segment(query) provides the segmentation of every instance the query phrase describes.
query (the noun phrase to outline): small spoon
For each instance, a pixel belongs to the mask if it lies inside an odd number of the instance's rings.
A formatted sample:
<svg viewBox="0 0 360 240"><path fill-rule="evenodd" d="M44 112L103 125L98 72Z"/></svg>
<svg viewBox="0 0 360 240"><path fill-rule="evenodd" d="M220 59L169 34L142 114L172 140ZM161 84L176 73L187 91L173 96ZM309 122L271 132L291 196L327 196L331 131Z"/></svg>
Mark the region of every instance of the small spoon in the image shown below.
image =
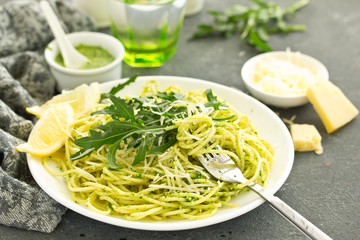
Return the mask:
<svg viewBox="0 0 360 240"><path fill-rule="evenodd" d="M64 31L61 26L60 23L52 9L50 5L47 1L41 1L40 6L50 27L50 28L56 39L60 49L60 51L64 60L64 65L68 68L74 69L78 69L82 66L89 61L85 56L78 52L70 42L66 36Z"/></svg>

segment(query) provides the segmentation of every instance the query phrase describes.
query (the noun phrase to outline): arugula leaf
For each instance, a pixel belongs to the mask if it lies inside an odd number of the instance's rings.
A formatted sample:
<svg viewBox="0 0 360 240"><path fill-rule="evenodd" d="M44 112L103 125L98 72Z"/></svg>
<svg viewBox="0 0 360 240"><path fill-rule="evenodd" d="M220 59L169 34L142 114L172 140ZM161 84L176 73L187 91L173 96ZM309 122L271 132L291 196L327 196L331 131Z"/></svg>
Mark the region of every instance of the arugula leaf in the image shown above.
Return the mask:
<svg viewBox="0 0 360 240"><path fill-rule="evenodd" d="M114 95L121 90L126 86L134 82L135 82L135 81L139 75L140 74L136 74L132 76L125 82L126 83L120 84L112 88L109 93L110 94Z"/></svg>
<svg viewBox="0 0 360 240"><path fill-rule="evenodd" d="M139 148L139 150L135 158L134 159L132 164L135 165L145 160L146 154L148 151L149 144L151 144L153 140L153 137L150 137L150 134L145 134L142 139Z"/></svg>
<svg viewBox="0 0 360 240"><path fill-rule="evenodd" d="M95 150L95 148L91 148L91 147L89 148L84 148L75 153L76 154L71 155L71 160L75 160L80 159L86 156L88 156L92 153L91 152Z"/></svg>
<svg viewBox="0 0 360 240"><path fill-rule="evenodd" d="M91 152L98 149L104 145L109 145L109 150L107 154L107 160L110 167L114 169L121 168L116 161L116 152L119 148L122 142L127 143L127 148L138 148L138 152L133 161L133 166L145 160L146 152L155 153L161 153L173 145L177 141L175 137L177 130L166 131L165 128L173 124L173 119L187 117L187 112L185 107L179 107L171 106L172 102L177 100L184 99L184 95L174 92L167 93L162 92L150 96L138 98L125 99L109 94L108 96L112 103L111 105L99 111L93 112L92 115L101 114L111 115L112 120L104 124L95 127L89 131L89 136L83 137L75 140L75 144L82 148L70 157L73 160L79 159L85 156L89 156Z"/></svg>
<svg viewBox="0 0 360 240"><path fill-rule="evenodd" d="M165 152L165 150L172 146L176 141L177 141L175 137L172 138L166 142L158 146L156 146L151 149L150 154L159 154Z"/></svg>
<svg viewBox="0 0 360 240"><path fill-rule="evenodd" d="M134 135L135 137L129 144L128 142L127 149L133 148L137 148L140 144L142 139L140 138L136 135ZM125 141L126 143L126 140Z"/></svg>
<svg viewBox="0 0 360 240"><path fill-rule="evenodd" d="M249 0L255 4L255 5L249 8L241 5L235 5L225 11L211 11L207 13L214 17L214 23L198 25L197 31L194 32L192 38L196 38L216 35L219 34L227 38L237 33L241 33L240 39L247 39L248 43L262 51L271 51L272 49L267 43L269 40L271 34L279 32L287 33L293 31L304 31L307 27L304 25L288 25L285 18L289 15L295 18L295 13L309 3L309 0L300 0L292 4L284 9L274 3L260 0Z"/></svg>
<svg viewBox="0 0 360 240"><path fill-rule="evenodd" d="M216 96L214 96L211 89L206 89L204 93L205 93L207 97L208 103L205 104L206 107L213 107L215 110L226 109L228 108L228 106L218 101Z"/></svg>
<svg viewBox="0 0 360 240"><path fill-rule="evenodd" d="M111 94L107 95L113 104L99 111L93 112L92 115L101 114L111 115L112 120L104 124L99 125L89 130L89 136L84 137L74 140L75 144L81 148L81 149L70 157L73 161L89 155L104 145L108 145L109 149L106 156L110 168L115 169L125 167L117 163L116 154L122 143L126 144L128 148L137 148L138 150L132 164L135 165L145 160L147 153L154 154L162 153L172 146L176 141L177 129L165 130L168 126L174 125L172 120L187 117L187 108L177 106L172 104L174 101L186 99L183 94L175 92L159 92L150 96L127 99L122 99ZM207 89L205 92L208 102L204 106L212 107L216 110L224 109L228 108L225 104L219 101L213 94L212 89ZM214 119L216 121L228 120L234 116Z"/></svg>
<svg viewBox="0 0 360 240"><path fill-rule="evenodd" d="M135 81L139 75L140 74L136 74L132 76L126 81L126 82L118 84L118 85L113 87L109 92L110 93L105 93L101 94L101 98L100 101L102 101L104 99L109 98L110 95L114 95L128 85L134 82L136 82Z"/></svg>
<svg viewBox="0 0 360 240"><path fill-rule="evenodd" d="M95 128L99 130L90 129L90 136L80 138L75 140L75 144L83 148L83 149L71 156L71 159L74 160L82 158L82 157L90 155L92 151L85 152L90 149L95 150L99 149L102 145L107 144L111 144L115 142L120 139L121 140L132 135L133 134L141 131L142 130L137 123L126 122L124 121L115 120L110 122L105 125L100 125Z"/></svg>
<svg viewBox="0 0 360 240"><path fill-rule="evenodd" d="M260 49L263 51L270 51L272 50L270 46L264 41L260 38L258 32L254 31L250 31L249 40L248 40L250 44L255 45Z"/></svg>
<svg viewBox="0 0 360 240"><path fill-rule="evenodd" d="M111 169L116 169L121 168L121 166L117 164L116 157L116 152L120 145L123 139L119 139L113 144L112 145L109 149L108 153L107 154L107 160Z"/></svg>
<svg viewBox="0 0 360 240"><path fill-rule="evenodd" d="M214 118L213 116L212 120L215 121L223 121L228 120L234 117L235 117L235 115L231 115L231 116L219 118Z"/></svg>
<svg viewBox="0 0 360 240"><path fill-rule="evenodd" d="M185 98L186 97L182 94L177 92L172 92L168 93L164 92L160 92L154 95L165 100L172 101L180 100L184 100Z"/></svg>
<svg viewBox="0 0 360 240"><path fill-rule="evenodd" d="M294 3L285 8L284 13L287 14L292 14L290 15L295 16L297 10L304 7L305 6L309 3L309 0L301 0L299 1Z"/></svg>
<svg viewBox="0 0 360 240"><path fill-rule="evenodd" d="M122 117L126 119L126 120L131 119L132 121L136 121L135 120L134 110L130 107L127 104L124 99L118 98L112 95L110 95L110 100L112 101L115 108L115 110L119 117Z"/></svg>

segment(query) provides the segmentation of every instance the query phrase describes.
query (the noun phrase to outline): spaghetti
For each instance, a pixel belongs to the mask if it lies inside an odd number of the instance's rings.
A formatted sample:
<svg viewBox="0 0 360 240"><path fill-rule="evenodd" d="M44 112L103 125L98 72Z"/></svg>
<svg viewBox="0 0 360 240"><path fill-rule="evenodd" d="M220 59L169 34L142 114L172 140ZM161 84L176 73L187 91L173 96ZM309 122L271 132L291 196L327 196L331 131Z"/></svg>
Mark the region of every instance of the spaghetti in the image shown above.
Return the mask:
<svg viewBox="0 0 360 240"><path fill-rule="evenodd" d="M80 150L74 140L89 135L89 129L113 120L109 115L100 114L82 117L76 120L70 128L71 132L63 148L51 156L44 158L43 163L45 167L52 175L64 177L71 192L73 200L81 205L85 205L96 212L107 215L119 215L127 220L151 219L155 220L176 219L200 219L213 216L221 206L236 207L230 200L245 188L245 184L228 183L219 181L211 177L196 159L196 156L207 153L224 153L229 155L241 170L246 178L259 184L266 185L269 178L269 169L273 160L273 150L270 144L259 137L250 119L230 106L223 108L215 109L206 105L208 101L204 91L195 91L184 93L177 87L168 87L165 92L182 92L186 99L174 101L171 106L186 107L187 117L174 119L172 124L166 130L177 130L176 142L162 154L147 154L144 161L133 166L132 162L138 152L137 148L128 148L125 141L121 142L120 146L116 153L117 163L123 167L116 169L110 168L106 158L110 146L104 145L89 155L77 160L71 160L70 156ZM158 93L158 87L156 81L151 81L144 86L141 96L148 96ZM58 162L60 171L54 170L49 165L49 160ZM95 110L105 108L105 104L99 104ZM217 144L224 150L216 150Z"/></svg>

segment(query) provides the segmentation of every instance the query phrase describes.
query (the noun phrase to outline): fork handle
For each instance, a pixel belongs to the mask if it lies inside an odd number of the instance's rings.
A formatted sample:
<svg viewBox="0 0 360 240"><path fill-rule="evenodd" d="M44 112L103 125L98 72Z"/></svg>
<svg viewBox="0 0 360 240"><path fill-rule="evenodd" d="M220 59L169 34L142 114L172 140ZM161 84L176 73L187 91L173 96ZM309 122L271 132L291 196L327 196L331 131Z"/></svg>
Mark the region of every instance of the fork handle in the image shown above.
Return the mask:
<svg viewBox="0 0 360 240"><path fill-rule="evenodd" d="M259 185L252 183L247 186L253 190L270 203L272 207L283 215L301 230L312 239L321 240L329 240L333 239L328 236L328 235L318 228L292 208L279 198L275 196L269 192Z"/></svg>

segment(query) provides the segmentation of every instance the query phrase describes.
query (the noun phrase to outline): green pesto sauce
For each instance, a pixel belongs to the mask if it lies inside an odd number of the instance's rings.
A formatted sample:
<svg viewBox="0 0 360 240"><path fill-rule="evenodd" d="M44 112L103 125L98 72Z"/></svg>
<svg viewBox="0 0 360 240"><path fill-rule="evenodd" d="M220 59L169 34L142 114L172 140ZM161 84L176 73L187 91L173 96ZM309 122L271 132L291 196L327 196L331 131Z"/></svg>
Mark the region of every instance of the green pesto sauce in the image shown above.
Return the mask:
<svg viewBox="0 0 360 240"><path fill-rule="evenodd" d="M84 64L80 69L93 69L102 67L109 64L110 63L115 59L109 52L102 48L97 46L90 46L82 44L79 45L75 47L78 51L89 59L89 61ZM55 62L64 67L65 67L63 58L60 52L55 58Z"/></svg>

